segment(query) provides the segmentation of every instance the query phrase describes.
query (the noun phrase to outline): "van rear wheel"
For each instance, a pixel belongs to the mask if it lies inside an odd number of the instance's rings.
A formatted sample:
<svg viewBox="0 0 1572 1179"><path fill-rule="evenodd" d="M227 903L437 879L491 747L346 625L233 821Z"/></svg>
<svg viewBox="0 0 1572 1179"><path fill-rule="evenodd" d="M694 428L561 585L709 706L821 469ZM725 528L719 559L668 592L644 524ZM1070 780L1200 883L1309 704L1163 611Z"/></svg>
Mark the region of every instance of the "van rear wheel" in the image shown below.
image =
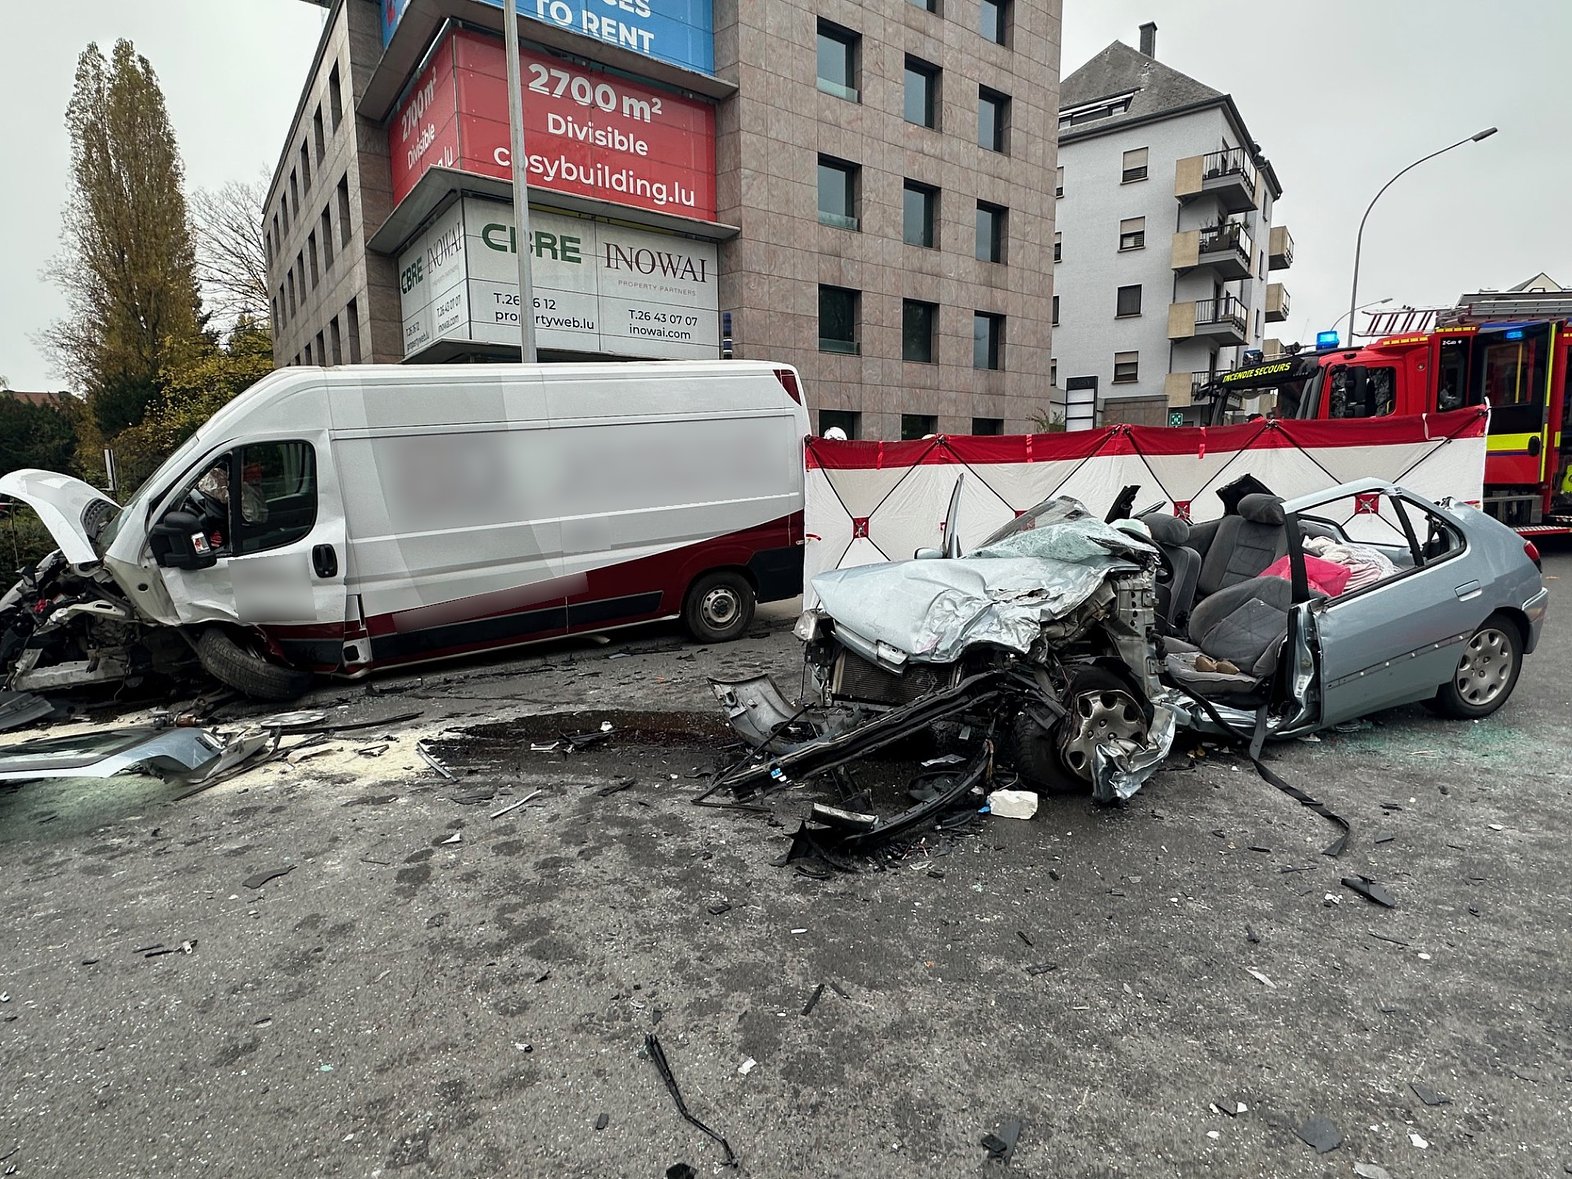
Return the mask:
<svg viewBox="0 0 1572 1179"><path fill-rule="evenodd" d="M694 639L706 643L729 641L740 637L752 622L756 601L752 588L744 577L734 572L712 572L699 578L690 589L683 613L684 626Z"/></svg>
<svg viewBox="0 0 1572 1179"><path fill-rule="evenodd" d="M310 673L272 663L220 626L209 626L197 635L195 646L200 664L207 673L225 685L255 700L273 702L294 701L309 689L313 677Z"/></svg>

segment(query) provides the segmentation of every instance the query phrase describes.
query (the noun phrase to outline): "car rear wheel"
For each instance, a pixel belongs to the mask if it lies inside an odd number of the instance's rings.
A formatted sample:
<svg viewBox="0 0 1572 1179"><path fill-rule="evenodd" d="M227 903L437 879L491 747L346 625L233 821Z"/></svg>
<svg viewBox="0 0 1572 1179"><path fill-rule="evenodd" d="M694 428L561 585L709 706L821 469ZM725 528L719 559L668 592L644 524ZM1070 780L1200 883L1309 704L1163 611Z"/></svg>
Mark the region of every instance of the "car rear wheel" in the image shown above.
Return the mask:
<svg viewBox="0 0 1572 1179"><path fill-rule="evenodd" d="M741 637L753 619L756 601L752 588L744 577L734 572L712 572L698 579L689 591L683 615L685 627L694 638L701 642L710 643L728 641Z"/></svg>
<svg viewBox="0 0 1572 1179"><path fill-rule="evenodd" d="M1435 711L1459 719L1477 719L1491 714L1504 704L1514 689L1522 666L1522 640L1517 626L1506 615L1494 614L1472 635L1466 644L1453 678L1439 689L1434 700Z"/></svg>

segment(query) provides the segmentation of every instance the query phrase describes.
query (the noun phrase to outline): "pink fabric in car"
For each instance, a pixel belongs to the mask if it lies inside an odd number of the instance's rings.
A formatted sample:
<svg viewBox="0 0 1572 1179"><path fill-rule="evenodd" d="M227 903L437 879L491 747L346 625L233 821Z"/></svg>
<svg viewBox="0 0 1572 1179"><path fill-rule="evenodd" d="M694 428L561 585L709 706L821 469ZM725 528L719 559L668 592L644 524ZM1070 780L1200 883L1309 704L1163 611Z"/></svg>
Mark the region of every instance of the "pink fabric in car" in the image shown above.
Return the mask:
<svg viewBox="0 0 1572 1179"><path fill-rule="evenodd" d="M1352 569L1347 566L1306 554L1304 558L1307 580L1310 588L1329 597L1336 597L1344 591L1353 573ZM1264 570L1262 576L1276 577L1291 581L1290 559L1285 555Z"/></svg>

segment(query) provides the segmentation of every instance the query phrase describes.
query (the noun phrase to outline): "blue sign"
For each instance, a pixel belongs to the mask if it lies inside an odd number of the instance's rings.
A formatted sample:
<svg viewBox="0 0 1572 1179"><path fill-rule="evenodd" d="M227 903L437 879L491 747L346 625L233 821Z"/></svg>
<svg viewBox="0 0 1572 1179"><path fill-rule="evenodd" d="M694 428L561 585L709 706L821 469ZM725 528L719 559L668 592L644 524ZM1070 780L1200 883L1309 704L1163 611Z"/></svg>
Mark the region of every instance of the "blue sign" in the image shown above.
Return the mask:
<svg viewBox="0 0 1572 1179"><path fill-rule="evenodd" d="M714 74L713 0L516 0L519 15L698 72ZM410 0L381 0L383 45L389 44ZM483 0L494 7L503 8L503 0Z"/></svg>

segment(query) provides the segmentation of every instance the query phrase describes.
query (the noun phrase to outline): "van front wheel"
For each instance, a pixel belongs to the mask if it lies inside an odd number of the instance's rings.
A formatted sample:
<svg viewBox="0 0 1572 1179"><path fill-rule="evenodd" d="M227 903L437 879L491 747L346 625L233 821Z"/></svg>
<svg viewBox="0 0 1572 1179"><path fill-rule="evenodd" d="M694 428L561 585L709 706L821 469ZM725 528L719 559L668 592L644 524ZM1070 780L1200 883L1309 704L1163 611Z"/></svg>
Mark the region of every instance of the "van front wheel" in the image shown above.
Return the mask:
<svg viewBox="0 0 1572 1179"><path fill-rule="evenodd" d="M273 702L294 701L308 690L313 678L310 673L271 663L221 627L209 626L197 635L195 646L200 664L207 673L225 685L255 700Z"/></svg>
<svg viewBox="0 0 1572 1179"><path fill-rule="evenodd" d="M744 577L734 572L712 572L699 578L690 589L684 609L683 619L686 629L698 641L708 643L729 641L740 637L752 622L756 601L752 588Z"/></svg>

